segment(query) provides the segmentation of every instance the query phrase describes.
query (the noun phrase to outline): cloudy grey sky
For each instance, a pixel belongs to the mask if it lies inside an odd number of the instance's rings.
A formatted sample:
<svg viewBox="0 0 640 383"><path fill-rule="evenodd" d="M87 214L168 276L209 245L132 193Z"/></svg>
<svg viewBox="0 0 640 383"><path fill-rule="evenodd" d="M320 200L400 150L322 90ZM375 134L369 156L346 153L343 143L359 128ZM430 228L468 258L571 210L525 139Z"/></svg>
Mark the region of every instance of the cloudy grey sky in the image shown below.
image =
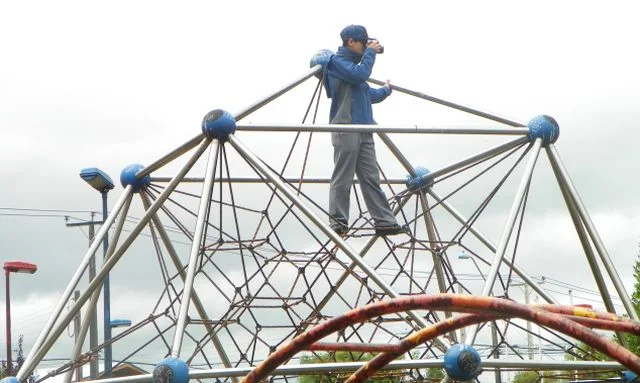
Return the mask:
<svg viewBox="0 0 640 383"><path fill-rule="evenodd" d="M100 211L100 197L78 178L80 168L99 166L117 182L121 170L132 162L147 165L199 133L202 116L214 108L236 112L305 72L311 55L320 48L337 49L340 29L350 23L362 24L387 47L384 55L378 57L373 76L414 90L524 122L539 114L551 114L560 124L561 132L557 147L628 289L632 289L632 265L637 252L640 205L636 199L637 135L640 55L636 48L639 32L632 1L591 2L587 1L484 1L436 2L328 1L312 3L288 1L185 2L117 1L106 4L82 1L21 1L0 4L0 186L3 208L42 209L47 217L19 216L16 210L0 210L0 260L21 260L39 264L37 275L12 277L13 329L32 342L83 255L87 244L86 231L65 227L64 214L87 219L89 210ZM379 123L393 125L408 123L426 126L467 123L466 119L432 106L423 107L407 97L395 94L375 111ZM288 97L285 107L247 118L252 122L296 122L302 117L304 102ZM446 164L443 147L405 153L412 162L433 168ZM534 220L538 232L565 233L555 226L564 211L549 209ZM543 247L562 246L564 233L550 238L540 234ZM545 262L532 262L531 275L542 275L555 270L533 268ZM111 201L123 191L118 182ZM242 131L238 136L252 143L250 135ZM318 172L331 164L316 163Z"/></svg>

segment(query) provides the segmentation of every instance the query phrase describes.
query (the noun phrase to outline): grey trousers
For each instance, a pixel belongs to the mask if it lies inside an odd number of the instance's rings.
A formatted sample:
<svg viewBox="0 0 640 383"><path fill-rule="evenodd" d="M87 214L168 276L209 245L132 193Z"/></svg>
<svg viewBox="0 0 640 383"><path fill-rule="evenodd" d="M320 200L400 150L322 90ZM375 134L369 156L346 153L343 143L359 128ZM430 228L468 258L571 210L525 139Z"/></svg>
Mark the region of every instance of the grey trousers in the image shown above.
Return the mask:
<svg viewBox="0 0 640 383"><path fill-rule="evenodd" d="M334 148L334 168L331 179L329 201L329 212L333 219L329 222L334 229L342 225L349 225L350 190L353 183L354 172L360 183L360 187L368 210L374 221L376 226L390 226L397 223L384 194L380 186L380 180L375 151L375 147L372 133L356 133L334 132L332 136L332 144Z"/></svg>

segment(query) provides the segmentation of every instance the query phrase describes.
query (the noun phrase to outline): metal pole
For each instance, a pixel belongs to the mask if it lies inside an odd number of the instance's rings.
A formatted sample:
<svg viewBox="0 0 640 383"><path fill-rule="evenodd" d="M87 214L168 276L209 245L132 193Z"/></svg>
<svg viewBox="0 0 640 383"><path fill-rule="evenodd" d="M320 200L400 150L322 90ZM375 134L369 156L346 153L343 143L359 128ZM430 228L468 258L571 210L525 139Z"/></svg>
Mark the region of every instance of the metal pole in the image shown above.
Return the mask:
<svg viewBox="0 0 640 383"><path fill-rule="evenodd" d="M93 301L93 310L90 311L88 316L90 325L90 350L93 351L97 349L98 345L98 326L96 308L97 301ZM90 379L97 379L99 372L98 357L97 354L95 358L92 357L90 361ZM93 256L89 265L89 283L94 280L96 273L96 261L95 256ZM90 246L94 238L94 214L92 211L91 216L91 223L89 226L89 240Z"/></svg>
<svg viewBox="0 0 640 383"><path fill-rule="evenodd" d="M33 346L16 377L20 380L24 379L32 372L36 365L57 337L55 335L52 340L49 336L55 324L74 290L77 286L81 277L88 265L91 261L103 237L108 231L116 217L120 211L130 198L132 191L131 187L127 187L119 199L114 207L112 215L104 222L81 263L55 308ZM79 308L72 312L75 316L75 314ZM46 350L42 351L43 346ZM65 327L68 323L63 324Z"/></svg>
<svg viewBox="0 0 640 383"><path fill-rule="evenodd" d="M581 219L599 255L626 310L629 317L635 320L639 320L638 316L626 290L596 229L578 193L573 184L569 175L555 147L552 143L547 149L549 160L557 166L562 183L573 201Z"/></svg>
<svg viewBox="0 0 640 383"><path fill-rule="evenodd" d="M529 132L528 128L480 127L420 127L416 125L411 126L375 125L347 124L239 124L235 127L237 131L286 132L347 132L354 133L358 132L369 133L427 134L448 134L471 135L507 135L526 136Z"/></svg>
<svg viewBox="0 0 640 383"><path fill-rule="evenodd" d="M528 357L531 361L533 358L533 341L531 325L531 321L526 321L527 334L528 356ZM525 298L525 304L529 305L530 301L530 295L531 291L529 286L526 284L524 284Z"/></svg>
<svg viewBox="0 0 640 383"><path fill-rule="evenodd" d="M571 370L569 369L620 371L628 369L616 361L570 361L550 360L544 361L514 360L503 360L487 359L482 362L483 367L488 368L500 367L508 369L557 370ZM325 363L301 365L280 365L271 372L270 376L315 375L325 373L341 373L354 372L369 362L341 362L339 363ZM220 379L246 376L255 367L248 366L232 368L197 370L189 370L189 379ZM394 360L380 370L406 370L439 367L444 367L444 360L440 359L418 359ZM143 383L152 382L153 377L151 373L147 374L94 381L87 381L83 383Z"/></svg>
<svg viewBox="0 0 640 383"><path fill-rule="evenodd" d="M10 302L10 274L9 270L5 269L6 295L5 305L6 325L6 339L7 357L6 376L11 376L12 370L12 357L11 334L11 325Z"/></svg>
<svg viewBox="0 0 640 383"><path fill-rule="evenodd" d="M301 76L290 83L284 86L280 89L252 104L240 111L234 114L235 119L238 121L272 101L278 97L286 93L297 86L313 76L317 73L322 70L322 65L316 65L307 72Z"/></svg>
<svg viewBox="0 0 640 383"><path fill-rule="evenodd" d="M194 234L191 249L183 293L181 301L179 315L177 320L171 354L172 357L178 358L180 354L188 312L192 294L194 280L199 257L204 229L206 222L207 212L211 202L210 196L213 186L213 181L216 162L218 145L211 145L205 176L205 181L203 186Z"/></svg>
<svg viewBox="0 0 640 383"><path fill-rule="evenodd" d="M107 378L111 377L112 361L112 347L110 342L111 336L110 313L110 289L109 274L107 273L104 278L103 295L103 301L104 341L106 345L104 353L104 366L103 377ZM109 190L107 188L101 192L102 196L102 212L103 222L107 220L108 215L107 198ZM109 242L108 235L105 235L103 242L103 263L106 261Z"/></svg>
<svg viewBox="0 0 640 383"><path fill-rule="evenodd" d="M393 90L436 103L478 116L515 127L524 127L526 125L497 116L493 115L467 107L424 94L424 93L414 91L392 84L391 87ZM371 78L367 80L374 84L382 86L386 84L385 82Z"/></svg>
<svg viewBox="0 0 640 383"><path fill-rule="evenodd" d="M403 166L412 177L416 176L415 170L411 165L407 159L386 133L379 133L378 135L382 141ZM433 224L433 220L429 212L429 208L426 197L426 193L423 188L419 193L419 198L423 212L423 216L427 232L428 238L431 243L436 243L437 239ZM442 265L439 256L435 251L431 251L432 258L438 286L440 292L442 293L446 292L446 288L443 274ZM455 331L449 334L456 343L457 341ZM451 316L451 312L445 311L445 317L450 318Z"/></svg>
<svg viewBox="0 0 640 383"><path fill-rule="evenodd" d="M74 322L74 340L76 344L78 344L79 334L81 330L81 311L78 311L75 317ZM83 377L82 369L82 365L78 365L76 368L76 381L79 382ZM79 298L80 294L79 290L74 291L74 302L77 302L78 298Z"/></svg>
<svg viewBox="0 0 640 383"><path fill-rule="evenodd" d="M542 139L538 138L533 143L532 151L518 189L500 241L491 264L482 293L483 296L489 296L494 286L500 266L502 262L511 234L521 206L537 160L542 144ZM479 326L474 326L470 330L465 343L473 344Z"/></svg>
<svg viewBox="0 0 640 383"><path fill-rule="evenodd" d="M114 221L114 218L118 213L131 192L130 188L127 188L114 207L114 214L104 222L97 234L96 239L92 244L86 254L77 270L49 318L47 322L43 328L25 360L21 369L16 377L21 381L32 372L34 362L33 361L34 355L40 351L39 349L42 345L48 336L57 319L76 288L83 274L94 255L98 247L100 242L106 234ZM27 369L28 373L24 374Z"/></svg>
<svg viewBox="0 0 640 383"><path fill-rule="evenodd" d="M117 244L128 213L131 202L131 198L128 198L123 207L121 212L118 217L118 221L115 228L112 243L111 243L107 253L107 259L111 256ZM81 352L88 330L88 321L80 322L79 333L76 333L77 337L71 357L70 362L76 361ZM86 310L85 316L88 318L96 311L96 305L100 295L100 289L95 289L92 294ZM65 383L71 382L72 376L72 372L70 369L66 374L63 381ZM76 305L80 299L79 291L76 289L74 301ZM79 320L81 311L78 307L76 318ZM81 366L79 370L81 375L82 373Z"/></svg>
<svg viewBox="0 0 640 383"><path fill-rule="evenodd" d="M205 309L196 291L193 291L191 298L196 309L201 318L213 344L220 357L222 364L227 368L231 368L232 365L227 355L223 345L219 339L213 327ZM154 224L164 244L168 251L170 257L173 262L175 267L184 282L186 279L186 273L178 255L170 240L157 213L152 218ZM151 203L147 195L141 192L140 196L143 202L144 209L148 210ZM234 382L237 381L234 377Z"/></svg>
<svg viewBox="0 0 640 383"><path fill-rule="evenodd" d="M607 310L612 313L616 312L613 302L599 265L593 251L591 243L582 221L575 202L570 193L566 184L563 180L558 162L548 153L548 156L557 181L577 234L583 248L584 254L587 260ZM624 342L625 337L620 336L619 339Z"/></svg>
<svg viewBox="0 0 640 383"><path fill-rule="evenodd" d="M474 227L467 224L467 219L463 216L446 201L441 198L436 192L429 188L428 193L457 220L466 227L468 228L471 233L487 247L490 251L495 252L497 247L492 242L476 229ZM503 262L513 269L514 272L528 284L542 297L549 303L557 304L556 300L539 286L539 284L534 280L523 270L515 264L513 264L507 259L503 259Z"/></svg>
<svg viewBox="0 0 640 383"><path fill-rule="evenodd" d="M228 183L258 183L260 184L269 183L269 181L258 178L242 177L216 177L213 182ZM330 178L311 178L289 177L282 177L281 179L288 183L296 184L300 183L307 184L330 184ZM204 181L204 177L186 177L181 181L184 183L200 183ZM385 183L391 184L406 185L406 179L395 178L395 179L390 178L385 180ZM173 177L161 176L156 177L151 177L151 182L169 182ZM355 179L352 181L359 185L359 180Z"/></svg>
<svg viewBox="0 0 640 383"><path fill-rule="evenodd" d="M175 189L182 178L191 168L198 159L209 144L210 139L204 138L200 145L189 160L180 170L174 179L169 184L140 220L123 243L105 263L96 277L97 281L92 282L89 286L87 291L80 298L79 304L84 303L95 289L99 289L99 285L104 277L104 275L110 271L133 242L153 215L166 200ZM75 305L69 312L61 325L57 327L55 333L48 340L46 347L41 347L40 343L37 348L33 348L31 353L35 356L30 359L37 359L41 358L51 346L53 342L61 333L70 320L69 315L75 315L78 309ZM22 368L19 373L18 379L21 380L33 371L37 362L29 360L24 363ZM125 195L129 196L133 192L130 184L125 190ZM107 225L104 225L99 232L107 231ZM108 217L108 221L112 221L116 213ZM45 338L41 332L40 338ZM103 238L98 236L100 242ZM113 210L119 212L119 208ZM94 245L98 246L94 240ZM48 335L50 329L46 331ZM51 322L55 320L50 318Z"/></svg>
<svg viewBox="0 0 640 383"><path fill-rule="evenodd" d="M273 93L254 103L234 115L235 120L238 121L251 113L282 95L308 79L322 69L321 65L317 65L302 76ZM150 165L139 171L136 175L138 179L147 175L160 168L181 155L185 153L194 147L203 139L204 135L200 134L187 142L181 146Z"/></svg>
<svg viewBox="0 0 640 383"><path fill-rule="evenodd" d="M458 162L436 170L423 176L423 178L434 179L440 176L456 170L498 154L500 154L525 143L529 138L525 136L497 146L489 149L485 151L469 157Z"/></svg>
<svg viewBox="0 0 640 383"><path fill-rule="evenodd" d="M436 251L433 244L437 243L438 239L435 231L433 219L430 213L425 190L421 189L419 192L419 199L423 213L423 217L427 232L427 236L431 246L431 253L439 291L441 293L446 293L446 288L440 255L438 251ZM458 341L455 330L449 334L456 344ZM446 318L451 318L452 316L450 311L445 310L444 313Z"/></svg>
<svg viewBox="0 0 640 383"><path fill-rule="evenodd" d="M293 190L289 189L281 180L238 140L234 135L229 135L229 143L242 155L244 159L252 165L274 184L280 191L288 197L291 202L295 205L323 232L355 263L356 263L365 274L390 297L395 298L400 296L385 280L380 277L376 270L363 261L359 254L354 250L337 234L310 209L306 205L296 194ZM424 327L429 326L428 322L414 311L409 311L408 314L419 326Z"/></svg>
<svg viewBox="0 0 640 383"><path fill-rule="evenodd" d="M497 325L495 321L490 323L491 328L492 344L494 348L494 355L493 359L500 359L500 348L496 346L498 346ZM495 383L502 383L501 369L499 367L494 369L494 373Z"/></svg>
<svg viewBox="0 0 640 383"><path fill-rule="evenodd" d="M538 342L538 347L539 359L542 360L542 355L543 357L542 350L542 345L541 330L541 326L538 322L537 324ZM535 298L536 303L538 303L538 296L536 296L536 300Z"/></svg>

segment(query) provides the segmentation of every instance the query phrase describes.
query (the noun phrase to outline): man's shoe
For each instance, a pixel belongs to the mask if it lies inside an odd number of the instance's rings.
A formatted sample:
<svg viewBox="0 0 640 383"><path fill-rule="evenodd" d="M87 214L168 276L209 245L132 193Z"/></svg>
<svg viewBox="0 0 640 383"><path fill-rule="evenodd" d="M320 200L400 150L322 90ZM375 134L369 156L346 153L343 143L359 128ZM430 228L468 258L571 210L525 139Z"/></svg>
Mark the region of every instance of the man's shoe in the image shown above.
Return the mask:
<svg viewBox="0 0 640 383"><path fill-rule="evenodd" d="M339 236L344 236L348 231L348 227L344 226L341 226L337 227L332 227L332 228L336 234L341 235Z"/></svg>
<svg viewBox="0 0 640 383"><path fill-rule="evenodd" d="M406 231L405 227L395 224L396 225L386 226L381 226L375 227L375 234L379 236L389 236L396 235L404 233L406 233Z"/></svg>

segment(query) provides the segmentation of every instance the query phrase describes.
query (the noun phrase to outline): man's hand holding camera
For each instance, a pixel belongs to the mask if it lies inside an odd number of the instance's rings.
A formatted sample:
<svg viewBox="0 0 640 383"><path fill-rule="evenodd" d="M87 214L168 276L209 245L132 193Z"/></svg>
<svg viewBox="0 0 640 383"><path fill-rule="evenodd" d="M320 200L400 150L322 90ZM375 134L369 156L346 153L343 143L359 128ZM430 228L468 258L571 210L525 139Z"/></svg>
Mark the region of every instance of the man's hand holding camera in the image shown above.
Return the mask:
<svg viewBox="0 0 640 383"><path fill-rule="evenodd" d="M367 44L367 48L371 48L375 50L377 52L376 53L380 54L384 53L384 48L379 42L377 39L369 38Z"/></svg>

